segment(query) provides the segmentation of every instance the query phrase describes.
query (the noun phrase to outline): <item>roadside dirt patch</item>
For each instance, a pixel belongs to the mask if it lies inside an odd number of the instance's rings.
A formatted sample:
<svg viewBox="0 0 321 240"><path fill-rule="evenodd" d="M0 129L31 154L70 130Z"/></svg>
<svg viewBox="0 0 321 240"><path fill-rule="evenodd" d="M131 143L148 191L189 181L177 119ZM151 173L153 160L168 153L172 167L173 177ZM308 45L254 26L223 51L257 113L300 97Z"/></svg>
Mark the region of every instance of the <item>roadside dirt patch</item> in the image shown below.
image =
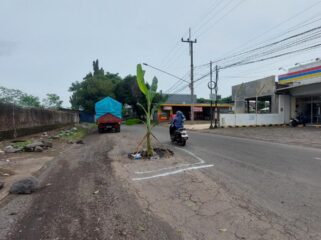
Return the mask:
<svg viewBox="0 0 321 240"><path fill-rule="evenodd" d="M18 179L32 175L36 174L40 170L56 156L60 154L66 149L70 148L71 146L68 142L69 138L52 138L57 135L65 129L73 129L70 127L64 127L64 128L52 130L52 131L25 136L12 140L6 140L0 142L0 149L5 149L5 147L11 145L16 147L21 148L30 143L43 141L49 143L54 147L50 147L41 152L26 152L8 153L4 153L0 154L0 180L4 182L4 188L0 190L0 200L8 195L11 184ZM79 125L78 128L85 129L87 128L90 129L90 126L84 125ZM71 134L66 137L74 137ZM76 137L78 137L78 132L75 133ZM84 134L82 130L82 137Z"/></svg>
<svg viewBox="0 0 321 240"><path fill-rule="evenodd" d="M47 239L145 239L181 239L180 235L166 223L160 220L148 211L143 211L135 200L135 196L131 194L130 190L114 177L111 166L111 161L107 155L112 146L116 135L100 134L95 134L85 138L85 145L74 145L51 161L49 167L39 177L43 185L49 184L46 188L32 195L30 206L24 213L18 212L17 221L5 237L0 239L24 239L28 240ZM16 212L17 204L12 204L25 196L18 196L1 208L8 213L6 221L14 219L9 212ZM0 222L5 221L0 214Z"/></svg>

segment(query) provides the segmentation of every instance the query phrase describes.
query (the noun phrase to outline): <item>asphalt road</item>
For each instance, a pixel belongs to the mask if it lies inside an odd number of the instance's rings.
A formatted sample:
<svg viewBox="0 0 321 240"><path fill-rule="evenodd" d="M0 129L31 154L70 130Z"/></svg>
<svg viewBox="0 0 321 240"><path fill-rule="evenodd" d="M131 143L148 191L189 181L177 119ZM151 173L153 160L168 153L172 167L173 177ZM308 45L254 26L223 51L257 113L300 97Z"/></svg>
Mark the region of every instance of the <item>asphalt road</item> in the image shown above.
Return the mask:
<svg viewBox="0 0 321 240"><path fill-rule="evenodd" d="M184 148L192 152L207 162L214 165L214 167L200 170L205 174L221 184L238 200L240 200L240 206L247 208L257 214L262 214L270 221L306 232L310 236L315 236L307 239L321 239L321 150L319 149L247 139L224 136L208 133L190 132L189 133L190 138L187 144ZM170 144L167 128L162 127L158 127L153 130L161 142Z"/></svg>

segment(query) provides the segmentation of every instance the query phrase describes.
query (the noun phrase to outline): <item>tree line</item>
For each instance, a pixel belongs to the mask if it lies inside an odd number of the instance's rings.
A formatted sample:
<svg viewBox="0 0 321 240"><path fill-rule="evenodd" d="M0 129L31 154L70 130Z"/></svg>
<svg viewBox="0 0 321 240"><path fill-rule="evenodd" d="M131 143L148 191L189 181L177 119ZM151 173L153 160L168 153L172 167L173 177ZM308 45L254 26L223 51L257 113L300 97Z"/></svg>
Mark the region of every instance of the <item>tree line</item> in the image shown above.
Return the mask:
<svg viewBox="0 0 321 240"><path fill-rule="evenodd" d="M77 110L81 110L90 113L95 113L95 103L108 96L113 98L124 104L132 106L133 110L138 116L143 115L142 109L136 104L139 103L145 106L147 104L145 96L141 92L137 83L136 76L132 75L129 75L123 78L116 73L105 72L104 69L99 67L99 61L95 60L93 63L93 71L88 73L83 79L82 81L73 82L69 90L72 94L70 98L71 108ZM153 101L158 102L165 100L167 98L158 93L157 93ZM150 87L147 83L147 87L150 88Z"/></svg>
<svg viewBox="0 0 321 240"><path fill-rule="evenodd" d="M40 107L52 109L58 109L62 107L63 102L57 94L51 93L46 94L46 98L42 99L40 102L40 98L23 92L21 90L15 89L11 89L1 86L0 87L0 103L8 103L15 104L22 107Z"/></svg>

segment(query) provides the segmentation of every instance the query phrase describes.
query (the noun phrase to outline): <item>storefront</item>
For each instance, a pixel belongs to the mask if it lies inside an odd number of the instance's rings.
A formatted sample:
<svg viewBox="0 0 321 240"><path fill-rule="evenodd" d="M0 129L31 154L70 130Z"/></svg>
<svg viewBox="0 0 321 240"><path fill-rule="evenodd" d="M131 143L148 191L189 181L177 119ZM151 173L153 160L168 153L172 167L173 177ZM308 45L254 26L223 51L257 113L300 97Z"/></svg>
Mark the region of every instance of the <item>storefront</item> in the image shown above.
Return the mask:
<svg viewBox="0 0 321 240"><path fill-rule="evenodd" d="M174 104L170 103L172 104L162 104L158 112L158 117L159 121L169 121L176 112L179 111L183 112L187 120L191 120L191 113L192 105L190 104ZM194 120L210 120L210 116L211 112L210 104L194 104ZM218 104L217 106L219 110L220 113L227 113L231 111L232 109L232 104ZM213 105L213 110L214 108L214 103Z"/></svg>
<svg viewBox="0 0 321 240"><path fill-rule="evenodd" d="M277 94L282 94L290 96L291 99L289 109L290 107L290 116L295 117L301 114L306 119L307 123L314 124L321 124L321 61L315 62L290 69L288 73L279 76L279 86L276 91Z"/></svg>

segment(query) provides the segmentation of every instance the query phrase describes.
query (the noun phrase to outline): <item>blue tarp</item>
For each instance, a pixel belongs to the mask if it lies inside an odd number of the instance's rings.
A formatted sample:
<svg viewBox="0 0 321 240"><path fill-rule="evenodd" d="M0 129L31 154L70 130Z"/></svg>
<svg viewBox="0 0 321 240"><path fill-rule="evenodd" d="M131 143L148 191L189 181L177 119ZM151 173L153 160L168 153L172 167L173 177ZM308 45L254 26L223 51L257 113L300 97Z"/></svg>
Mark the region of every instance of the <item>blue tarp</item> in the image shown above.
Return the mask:
<svg viewBox="0 0 321 240"><path fill-rule="evenodd" d="M79 121L81 122L85 122L94 123L95 121L95 115L91 113L81 112L79 112Z"/></svg>
<svg viewBox="0 0 321 240"><path fill-rule="evenodd" d="M95 107L96 117L95 115L96 120L102 116L108 113L113 115L121 119L122 117L122 104L114 99L110 97L107 97L95 103Z"/></svg>

